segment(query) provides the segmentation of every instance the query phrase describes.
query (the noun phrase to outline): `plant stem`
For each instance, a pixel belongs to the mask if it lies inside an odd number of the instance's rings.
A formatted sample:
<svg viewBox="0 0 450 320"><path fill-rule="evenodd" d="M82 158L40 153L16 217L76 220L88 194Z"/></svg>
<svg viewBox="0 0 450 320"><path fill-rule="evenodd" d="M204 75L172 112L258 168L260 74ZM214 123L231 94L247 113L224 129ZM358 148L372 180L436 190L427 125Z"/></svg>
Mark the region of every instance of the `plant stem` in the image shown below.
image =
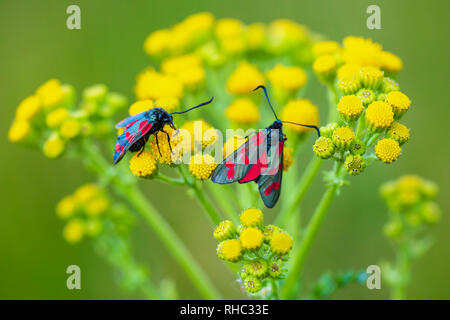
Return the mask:
<svg viewBox="0 0 450 320"><path fill-rule="evenodd" d="M404 243L398 251L396 255L396 270L400 277L392 286L391 299L394 300L402 300L406 299L406 290L409 279L410 273L410 260L408 246Z"/></svg>
<svg viewBox="0 0 450 320"><path fill-rule="evenodd" d="M309 187L313 181L323 161L320 159L314 156L310 161L298 185L295 189L295 193L286 207L282 210L276 219L274 223L276 225L280 225L284 226L290 219L295 212L296 209L300 204Z"/></svg>
<svg viewBox="0 0 450 320"><path fill-rule="evenodd" d="M183 179L179 179L167 176L159 172L158 172L155 177L155 179L157 179L170 184L175 185L185 185L185 183Z"/></svg>
<svg viewBox="0 0 450 320"><path fill-rule="evenodd" d="M226 215L235 225L239 225L239 218L236 210L230 201L230 198L227 198L222 191L223 188L229 188L229 186L221 186L220 191L218 187L219 186L212 184L214 183L207 183L206 185L208 188L210 192L216 201L221 207L221 208Z"/></svg>

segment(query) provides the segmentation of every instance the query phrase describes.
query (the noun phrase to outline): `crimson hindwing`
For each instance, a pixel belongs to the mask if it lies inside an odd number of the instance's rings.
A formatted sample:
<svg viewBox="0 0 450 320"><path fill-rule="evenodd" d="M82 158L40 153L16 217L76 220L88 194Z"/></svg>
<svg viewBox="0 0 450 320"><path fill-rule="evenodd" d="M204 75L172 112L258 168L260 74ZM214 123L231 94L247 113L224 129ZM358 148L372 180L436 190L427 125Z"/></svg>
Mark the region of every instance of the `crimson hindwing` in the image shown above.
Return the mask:
<svg viewBox="0 0 450 320"><path fill-rule="evenodd" d="M115 150L113 159L115 164L119 162L130 148L134 144L141 138L146 134L147 134L152 127L152 124L145 111L136 115L127 118L117 124L115 128L125 128L125 130L122 134L117 137L117 141L115 145L114 150Z"/></svg>

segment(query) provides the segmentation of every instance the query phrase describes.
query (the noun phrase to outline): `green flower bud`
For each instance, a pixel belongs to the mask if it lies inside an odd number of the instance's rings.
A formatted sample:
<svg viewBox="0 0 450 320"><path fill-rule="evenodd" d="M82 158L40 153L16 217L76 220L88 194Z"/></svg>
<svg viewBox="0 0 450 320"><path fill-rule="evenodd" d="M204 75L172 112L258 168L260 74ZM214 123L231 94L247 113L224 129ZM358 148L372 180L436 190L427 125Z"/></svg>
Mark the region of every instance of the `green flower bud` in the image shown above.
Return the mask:
<svg viewBox="0 0 450 320"><path fill-rule="evenodd" d="M283 261L279 259L275 260L274 260L269 263L269 275L273 278L279 278L282 274Z"/></svg>
<svg viewBox="0 0 450 320"><path fill-rule="evenodd" d="M357 97L359 97L363 104L366 106L375 101L376 96L374 92L370 89L360 89L356 94Z"/></svg>
<svg viewBox="0 0 450 320"><path fill-rule="evenodd" d="M344 164L346 171L352 175L357 175L361 173L364 169L366 166L365 162L362 156L358 155L350 155L346 157Z"/></svg>
<svg viewBox="0 0 450 320"><path fill-rule="evenodd" d="M236 233L236 230L232 222L228 220L226 220L219 223L219 224L214 231L213 235L216 240L221 241L232 238Z"/></svg>
<svg viewBox="0 0 450 320"><path fill-rule="evenodd" d="M313 151L319 158L326 159L330 158L334 153L335 149L334 145L331 139L321 136L323 137L318 138L313 146Z"/></svg>
<svg viewBox="0 0 450 320"><path fill-rule="evenodd" d="M394 80L388 77L384 77L381 82L380 88L383 93L387 93L393 91L399 91L400 89L399 84Z"/></svg>
<svg viewBox="0 0 450 320"><path fill-rule="evenodd" d="M390 238L396 238L400 236L402 234L403 230L403 225L400 220L395 220L391 221L384 226L383 231L386 236Z"/></svg>
<svg viewBox="0 0 450 320"><path fill-rule="evenodd" d="M273 235L281 230L280 228L274 225L267 225L264 229L263 234L264 238L263 238L266 243L269 243L272 238Z"/></svg>
<svg viewBox="0 0 450 320"><path fill-rule="evenodd" d="M358 140L354 140L351 145L349 151L354 155L362 155L365 153L366 149L366 145L362 141Z"/></svg>
<svg viewBox="0 0 450 320"><path fill-rule="evenodd" d="M350 95L355 93L360 89L361 85L359 79L355 77L345 77L338 80L337 86L339 90L340 91L345 95Z"/></svg>
<svg viewBox="0 0 450 320"><path fill-rule="evenodd" d="M244 288L250 293L256 293L261 289L262 285L261 281L257 278L253 276L248 276L244 281Z"/></svg>
<svg viewBox="0 0 450 320"><path fill-rule="evenodd" d="M249 264L248 265L248 274L255 277L260 278L264 277L267 274L268 270L267 262L261 259L257 259L259 260L254 261Z"/></svg>
<svg viewBox="0 0 450 320"><path fill-rule="evenodd" d="M322 137L323 136L328 138L332 138L331 137L334 131L338 126L339 125L335 122L331 122L333 123L330 123L325 126L320 127L320 132Z"/></svg>
<svg viewBox="0 0 450 320"><path fill-rule="evenodd" d="M434 202L427 202L423 205L421 213L423 220L427 223L432 224L436 223L440 220L441 216L441 211L439 206Z"/></svg>
<svg viewBox="0 0 450 320"><path fill-rule="evenodd" d="M98 85L94 85L87 88L83 91L83 99L88 102L93 102L91 103L99 104L104 101L105 98L108 92L108 89L106 85L102 84L96 84Z"/></svg>

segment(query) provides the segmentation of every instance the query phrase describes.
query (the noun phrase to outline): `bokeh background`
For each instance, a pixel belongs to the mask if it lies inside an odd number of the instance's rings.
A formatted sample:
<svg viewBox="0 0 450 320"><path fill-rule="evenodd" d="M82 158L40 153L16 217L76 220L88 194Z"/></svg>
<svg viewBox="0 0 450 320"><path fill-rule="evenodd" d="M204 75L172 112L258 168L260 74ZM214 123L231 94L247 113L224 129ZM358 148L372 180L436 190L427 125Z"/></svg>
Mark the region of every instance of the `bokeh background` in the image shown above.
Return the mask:
<svg viewBox="0 0 450 320"><path fill-rule="evenodd" d="M450 108L448 86L450 41L448 42L450 1L376 1L354 0L291 1L241 0L216 1L202 0L142 1L114 1L106 0L86 1L48 0L42 1L0 0L0 174L2 183L0 187L0 299L127 299L141 297L124 291L114 283L115 273L105 261L95 254L88 242L73 246L62 240L62 223L55 215L54 208L57 201L80 185L95 179L76 162L47 160L40 153L11 144L7 139L7 131L18 103L47 79L55 77L73 85L79 90L94 83L105 83L113 90L123 92L132 100L136 74L149 63L142 47L145 37L153 30L170 26L192 13L208 10L218 17L234 17L247 22L268 22L277 18L289 18L301 23L333 40L341 41L347 35L370 37L403 59L405 66L399 77L402 89L412 98L413 105L405 120L412 131L411 141L405 146L403 156L392 165L375 164L362 175L351 179L351 187L344 190L334 203L313 247L305 269L306 284L310 284L323 272L328 270L361 269L393 257L392 248L381 232L386 216L386 209L378 194L378 187L385 181L407 173L415 173L437 182L441 189L438 201L444 210L443 220L433 229L436 245L413 267L413 278L407 297L418 299L437 299L450 298L450 220L448 215L450 179L448 175L449 153L448 147ZM200 207L182 191L158 183L146 182L141 186L178 233L226 297L242 297L234 278L216 256L211 227ZM139 261L148 265L155 279L173 276L183 298L198 298L191 284L150 230L141 223L134 232L134 247ZM389 297L387 288L371 291L362 286L355 285L338 292L335 298L380 299ZM71 264L80 265L82 272L82 291L69 291L66 287L66 267ZM70 31L66 27L66 9L71 3L81 6L82 29ZM372 3L381 7L382 30L366 29L366 9ZM308 215L316 204L323 189L322 182L318 178L304 201L304 212ZM317 84L310 86L309 99L326 111L325 89Z"/></svg>

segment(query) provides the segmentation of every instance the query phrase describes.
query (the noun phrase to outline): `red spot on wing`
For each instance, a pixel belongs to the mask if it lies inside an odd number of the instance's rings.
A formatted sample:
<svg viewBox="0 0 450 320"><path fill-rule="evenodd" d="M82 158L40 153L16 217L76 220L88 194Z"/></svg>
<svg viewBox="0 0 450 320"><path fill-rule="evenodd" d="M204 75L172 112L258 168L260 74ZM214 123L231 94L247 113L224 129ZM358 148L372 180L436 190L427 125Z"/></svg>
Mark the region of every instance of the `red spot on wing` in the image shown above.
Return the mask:
<svg viewBox="0 0 450 320"><path fill-rule="evenodd" d="M136 120L134 121L133 121L126 125L125 128L129 128L130 127L138 121Z"/></svg>
<svg viewBox="0 0 450 320"><path fill-rule="evenodd" d="M226 162L225 165L228 169L227 173L227 177L230 181L231 180L234 178L235 174L235 163L231 162Z"/></svg>
<svg viewBox="0 0 450 320"><path fill-rule="evenodd" d="M148 120L145 120L141 121L139 125L139 129L141 132L141 133L145 134L151 127L151 126Z"/></svg>
<svg viewBox="0 0 450 320"><path fill-rule="evenodd" d="M131 143L134 137L133 135L132 135L128 132L125 133L126 139L127 139L129 143Z"/></svg>
<svg viewBox="0 0 450 320"><path fill-rule="evenodd" d="M241 183L252 181L258 178L261 172L261 165L258 161L257 163L252 165L250 169L244 177L240 180L238 181Z"/></svg>
<svg viewBox="0 0 450 320"><path fill-rule="evenodd" d="M280 187L280 183L277 181L275 181L264 190L264 195L267 196L271 194L274 190L278 190Z"/></svg>

